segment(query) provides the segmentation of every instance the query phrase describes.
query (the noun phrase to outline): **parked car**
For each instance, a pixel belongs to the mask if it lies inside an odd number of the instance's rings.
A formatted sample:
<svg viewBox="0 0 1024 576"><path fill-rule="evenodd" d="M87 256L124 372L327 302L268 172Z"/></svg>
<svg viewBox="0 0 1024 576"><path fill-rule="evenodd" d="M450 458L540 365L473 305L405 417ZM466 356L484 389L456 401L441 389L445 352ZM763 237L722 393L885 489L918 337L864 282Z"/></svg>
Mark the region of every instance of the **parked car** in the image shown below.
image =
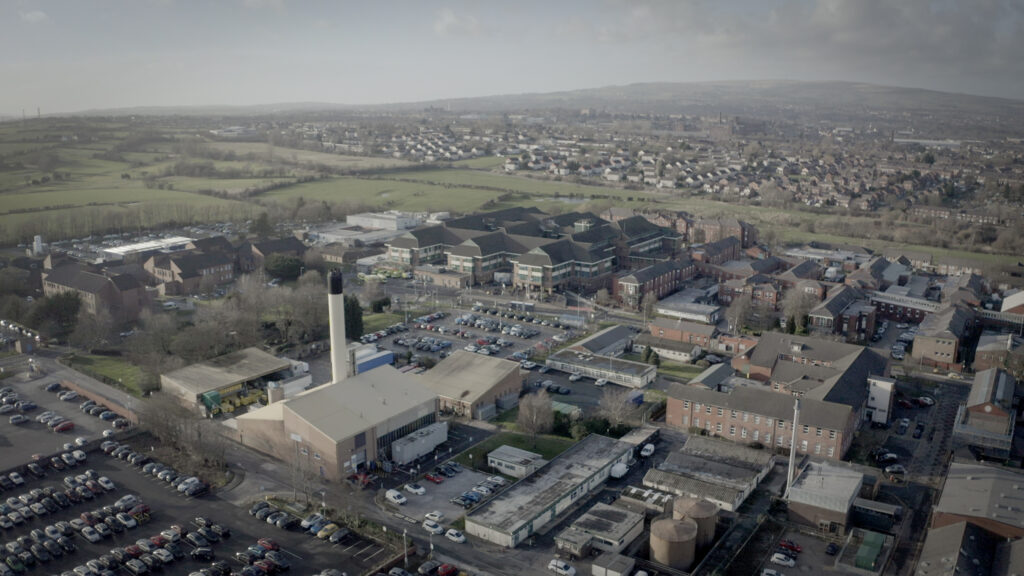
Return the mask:
<svg viewBox="0 0 1024 576"><path fill-rule="evenodd" d="M444 530L442 526L436 522L431 520L423 520L422 527L427 531L433 534L438 535L443 534Z"/></svg>
<svg viewBox="0 0 1024 576"><path fill-rule="evenodd" d="M399 505L403 505L407 502L407 498L400 492L397 490L391 489L386 492L386 498L391 502Z"/></svg>
<svg viewBox="0 0 1024 576"><path fill-rule="evenodd" d="M550 561L548 565L548 569L562 576L575 576L576 572L575 568L564 561L556 558Z"/></svg>
<svg viewBox="0 0 1024 576"><path fill-rule="evenodd" d="M414 483L409 483L404 486L405 491L413 494L420 495L426 495L426 490L421 485Z"/></svg>
<svg viewBox="0 0 1024 576"><path fill-rule="evenodd" d="M445 533L445 537L449 540L459 543L465 543L466 539L463 533L455 529L450 529Z"/></svg>

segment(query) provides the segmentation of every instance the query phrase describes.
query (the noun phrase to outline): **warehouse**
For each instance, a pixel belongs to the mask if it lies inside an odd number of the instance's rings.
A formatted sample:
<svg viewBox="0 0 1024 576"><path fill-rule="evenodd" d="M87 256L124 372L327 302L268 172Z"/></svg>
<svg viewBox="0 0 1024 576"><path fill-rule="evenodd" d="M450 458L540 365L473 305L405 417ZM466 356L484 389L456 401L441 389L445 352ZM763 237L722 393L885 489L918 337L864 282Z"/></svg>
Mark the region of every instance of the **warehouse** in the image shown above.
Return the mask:
<svg viewBox="0 0 1024 576"><path fill-rule="evenodd" d="M602 503L597 503L558 534L555 539L557 549L574 557L585 557L595 550L611 553L619 553L633 542L643 532L645 514L630 511L621 507L612 506Z"/></svg>
<svg viewBox="0 0 1024 576"><path fill-rule="evenodd" d="M468 352L464 350L457 350L419 378L423 385L438 395L442 412L485 420L495 417L499 411L514 407L518 402L519 393L522 388L522 378L519 373L520 365L510 360Z"/></svg>
<svg viewBox="0 0 1024 576"><path fill-rule="evenodd" d="M238 417L237 426L241 443L286 462L298 460L300 465L327 479L338 480L367 467L372 468L391 460L392 443L437 422L437 396L425 387L413 376L404 374L390 366L384 365L365 373L311 389L292 398L280 401ZM447 439L446 428L436 434L431 434L420 451L426 454Z"/></svg>
<svg viewBox="0 0 1024 576"><path fill-rule="evenodd" d="M774 457L770 451L752 448L721 440L700 436L690 436L681 450L671 453L658 467L647 471L643 481L644 486L668 492L680 496L709 500L724 510L735 511L768 473L774 465Z"/></svg>
<svg viewBox="0 0 1024 576"><path fill-rule="evenodd" d="M285 462L291 462L299 470L331 480L339 480L359 471L389 466L396 452L402 463L428 453L447 440L447 426L434 426L438 421L438 397L415 377L400 372L389 364L350 377L351 360L344 329L343 275L338 271L332 271L328 279L328 298L330 326L332 382L301 393L289 399L274 402L263 408L244 414L236 419L239 442Z"/></svg>
<svg viewBox="0 0 1024 576"><path fill-rule="evenodd" d="M604 436L593 434L585 438L530 476L516 483L503 493L469 513L465 521L465 533L512 549L523 542L603 484L610 474L611 468L617 463L628 463L633 446Z"/></svg>
<svg viewBox="0 0 1024 576"><path fill-rule="evenodd" d="M294 363L287 359L278 358L255 347L251 347L198 363L161 375L161 390L178 398L188 407L214 414L232 412L241 407L255 403L261 399L265 401L267 384L271 381L283 386L295 379L310 379L304 363Z"/></svg>

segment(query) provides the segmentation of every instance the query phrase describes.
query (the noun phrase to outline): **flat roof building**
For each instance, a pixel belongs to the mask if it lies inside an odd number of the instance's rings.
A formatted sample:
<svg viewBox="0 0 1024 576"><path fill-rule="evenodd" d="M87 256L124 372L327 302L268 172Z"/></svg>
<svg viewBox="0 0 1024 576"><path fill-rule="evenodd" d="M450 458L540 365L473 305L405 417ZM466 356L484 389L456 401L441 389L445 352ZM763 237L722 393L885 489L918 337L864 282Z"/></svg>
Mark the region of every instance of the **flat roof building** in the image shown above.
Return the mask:
<svg viewBox="0 0 1024 576"><path fill-rule="evenodd" d="M609 553L619 553L633 542L643 531L644 514L630 511L626 509L601 503L597 503L558 534L555 539L557 549L577 558L589 555L593 549Z"/></svg>
<svg viewBox="0 0 1024 576"><path fill-rule="evenodd" d="M513 407L518 403L518 396L522 386L519 363L502 358L482 355L457 349L433 368L419 376L421 383L439 396L441 411L479 419L492 419L501 410Z"/></svg>
<svg viewBox="0 0 1024 576"><path fill-rule="evenodd" d="M632 445L600 435L593 434L585 438L530 476L517 482L504 492L466 515L465 526L466 533L509 548L513 548L544 528L573 505L605 482L616 462L628 463L633 449Z"/></svg>
<svg viewBox="0 0 1024 576"><path fill-rule="evenodd" d="M531 474L548 463L541 455L507 445L502 445L487 454L487 463L489 467L503 474L517 478L522 478Z"/></svg>
<svg viewBox="0 0 1024 576"><path fill-rule="evenodd" d="M623 386L635 388L643 388L655 380L657 373L657 368L652 365L605 356L597 356L566 349L550 355L546 361L546 365L563 372L576 373L595 379L604 379Z"/></svg>
<svg viewBox="0 0 1024 576"><path fill-rule="evenodd" d="M1003 538L1024 538L1024 508L1019 504L1024 495L1024 472L1000 466L977 463L967 463L954 460L951 464L940 496L932 514L931 528L938 528L963 521L972 522Z"/></svg>
<svg viewBox="0 0 1024 576"><path fill-rule="evenodd" d="M863 474L847 467L821 462L810 462L800 471L788 494L788 507L791 520L830 533L844 533L849 523L849 513L854 502L859 496L863 482Z"/></svg>
<svg viewBox="0 0 1024 576"><path fill-rule="evenodd" d="M193 238L176 236L172 237L149 240L141 242L102 249L102 255L105 260L123 260L137 254L153 251L178 251L186 248L189 243L193 242Z"/></svg>

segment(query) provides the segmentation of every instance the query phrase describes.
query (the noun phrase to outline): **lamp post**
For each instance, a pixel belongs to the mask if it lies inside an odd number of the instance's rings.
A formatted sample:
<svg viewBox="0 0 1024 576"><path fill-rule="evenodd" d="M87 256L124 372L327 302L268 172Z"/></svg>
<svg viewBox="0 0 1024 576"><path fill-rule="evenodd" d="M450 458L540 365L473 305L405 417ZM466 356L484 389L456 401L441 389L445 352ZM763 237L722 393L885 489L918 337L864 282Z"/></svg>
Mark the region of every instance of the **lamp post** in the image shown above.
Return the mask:
<svg viewBox="0 0 1024 576"><path fill-rule="evenodd" d="M407 529L403 528L403 542L404 564L404 568L408 569L408 556L407 533Z"/></svg>
<svg viewBox="0 0 1024 576"><path fill-rule="evenodd" d="M321 498L321 512L322 516L324 514L326 509L325 498L325 490L321 490L320 492Z"/></svg>

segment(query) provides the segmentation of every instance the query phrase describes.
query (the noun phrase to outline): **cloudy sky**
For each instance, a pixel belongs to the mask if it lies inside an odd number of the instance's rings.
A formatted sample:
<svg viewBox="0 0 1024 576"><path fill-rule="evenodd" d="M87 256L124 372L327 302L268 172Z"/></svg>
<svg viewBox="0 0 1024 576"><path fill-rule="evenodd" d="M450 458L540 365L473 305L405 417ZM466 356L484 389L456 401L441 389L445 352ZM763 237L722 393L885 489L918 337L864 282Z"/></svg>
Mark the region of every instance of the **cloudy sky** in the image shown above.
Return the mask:
<svg viewBox="0 0 1024 576"><path fill-rule="evenodd" d="M55 113L113 107L167 105L252 104L311 101L356 104L415 101L469 96L551 91L653 81L702 81L762 79L846 80L1024 99L1024 0L517 0L513 2L442 0L5 0L0 3L0 114L21 114L21 110Z"/></svg>

